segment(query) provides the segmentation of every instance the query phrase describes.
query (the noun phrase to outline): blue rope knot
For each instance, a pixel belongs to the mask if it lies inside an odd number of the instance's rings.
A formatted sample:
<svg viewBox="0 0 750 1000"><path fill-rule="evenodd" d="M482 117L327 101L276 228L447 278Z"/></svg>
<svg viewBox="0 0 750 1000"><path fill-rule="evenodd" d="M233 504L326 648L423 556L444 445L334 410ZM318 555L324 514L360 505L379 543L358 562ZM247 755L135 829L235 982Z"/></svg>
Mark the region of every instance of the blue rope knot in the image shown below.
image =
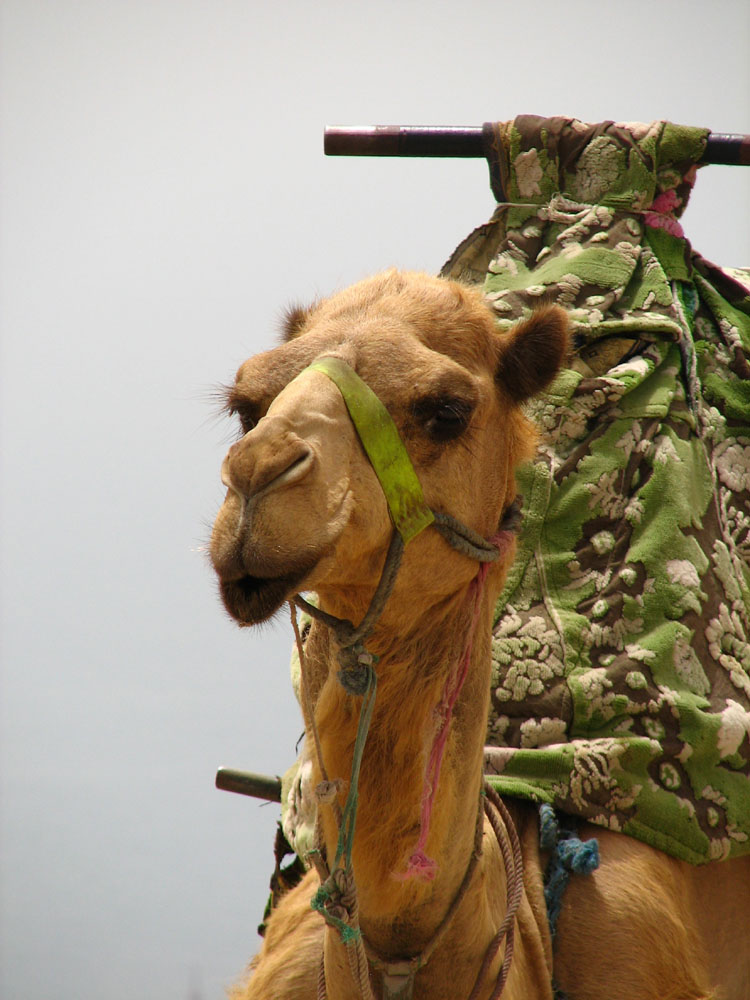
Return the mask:
<svg viewBox="0 0 750 1000"><path fill-rule="evenodd" d="M551 805L543 803L539 806L540 826L540 849L551 852L549 861L544 877L544 891L551 936L554 942L564 892L572 874L589 874L599 867L599 855L598 842L595 838L584 842L577 837L574 823L568 819L568 823L561 822Z"/></svg>

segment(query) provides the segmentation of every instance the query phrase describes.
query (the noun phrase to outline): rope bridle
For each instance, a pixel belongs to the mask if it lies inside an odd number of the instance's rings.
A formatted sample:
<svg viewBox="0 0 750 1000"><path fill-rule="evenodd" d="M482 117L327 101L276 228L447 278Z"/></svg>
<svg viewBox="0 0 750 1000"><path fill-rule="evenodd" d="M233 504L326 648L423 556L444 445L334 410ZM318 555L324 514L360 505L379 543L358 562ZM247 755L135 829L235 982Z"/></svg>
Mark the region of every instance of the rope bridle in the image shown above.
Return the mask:
<svg viewBox="0 0 750 1000"><path fill-rule="evenodd" d="M358 800L359 772L377 692L376 658L365 645L385 607L396 581L406 543L432 524L453 548L481 564L474 591L477 608L488 563L497 560L517 527L519 516L516 502L507 509L497 535L490 541L449 515L432 510L425 502L421 485L392 418L377 396L346 362L336 357L320 357L302 372L317 371L329 377L339 389L360 440L383 490L394 527L381 575L368 608L359 625L327 613L297 594L290 606L300 660L305 713L312 727L318 764L323 780L316 790L317 800L333 804L339 831L333 866L329 866L318 849L310 855L322 882L311 904L338 934L346 950L351 972L364 1000L373 1000L369 969L382 973L383 999L410 1000L417 974L433 955L468 889L481 854L485 814L494 832L504 860L507 885L507 904L504 920L487 949L469 1000L476 999L502 941L506 942L504 957L491 999L499 998L508 975L513 950L514 920L522 894L522 855L515 827L499 795L485 782L480 799L473 849L462 882L443 919L422 951L411 959L391 961L379 956L363 937L359 926L357 895L352 866L352 852ZM332 631L338 646L338 679L348 694L362 698L347 799L342 811L337 802L338 781L330 781L325 769L306 678L303 646L296 621L295 604ZM324 963L322 959L318 983L318 1000L327 998ZM463 681L460 677L443 726L449 725L452 708ZM467 666L474 633L471 627L464 656ZM443 748L439 749L437 764L438 772Z"/></svg>

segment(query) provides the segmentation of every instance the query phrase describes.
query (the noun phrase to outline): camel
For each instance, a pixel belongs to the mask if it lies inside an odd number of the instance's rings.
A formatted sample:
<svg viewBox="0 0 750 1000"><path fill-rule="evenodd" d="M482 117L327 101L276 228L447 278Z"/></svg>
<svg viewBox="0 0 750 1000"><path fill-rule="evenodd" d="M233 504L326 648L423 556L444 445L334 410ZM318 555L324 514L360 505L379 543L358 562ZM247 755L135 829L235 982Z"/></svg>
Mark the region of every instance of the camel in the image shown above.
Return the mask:
<svg viewBox="0 0 750 1000"><path fill-rule="evenodd" d="M243 435L230 448L221 470L227 494L214 526L210 553L227 611L244 627L266 621L299 595L315 592L319 609L304 645L306 739L318 788L318 855L301 883L285 895L271 916L262 949L231 997L292 1000L418 997L427 1000L552 998L558 989L571 1000L740 1000L750 994L750 856L693 867L632 838L581 822L577 833L583 843L598 840L599 867L570 878L553 941L542 891L548 853L540 848L538 814L533 804L514 800L483 808L483 746L489 702L491 613L513 557L514 469L533 453L535 433L523 412L523 402L549 384L565 360L568 344L566 314L556 306L545 306L502 336L480 292L447 279L392 271L365 280L310 308L289 313L283 344L242 364L227 397L227 409L239 418ZM358 432L343 390L326 368L331 358L365 382L388 411L410 459L428 509L471 540L467 550L430 522L407 539L397 573L390 572L387 555L398 532L386 492ZM390 588L365 639L347 659L341 623L362 623L386 575ZM375 687L344 675L362 668ZM364 708L371 714L363 748L360 721Z"/></svg>

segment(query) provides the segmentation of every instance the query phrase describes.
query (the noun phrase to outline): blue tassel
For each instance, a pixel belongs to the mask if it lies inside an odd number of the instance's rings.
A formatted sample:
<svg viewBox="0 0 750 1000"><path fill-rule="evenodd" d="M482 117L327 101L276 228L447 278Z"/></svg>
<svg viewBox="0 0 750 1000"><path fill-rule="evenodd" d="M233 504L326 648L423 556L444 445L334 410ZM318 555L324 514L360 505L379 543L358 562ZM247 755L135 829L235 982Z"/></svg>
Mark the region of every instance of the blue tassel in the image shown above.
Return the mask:
<svg viewBox="0 0 750 1000"><path fill-rule="evenodd" d="M591 874L599 865L598 840L581 841L576 835L575 829L561 824L553 808L548 804L544 803L539 806L540 824L540 848L551 853L544 879L544 892L551 935L554 942L563 896L571 874Z"/></svg>

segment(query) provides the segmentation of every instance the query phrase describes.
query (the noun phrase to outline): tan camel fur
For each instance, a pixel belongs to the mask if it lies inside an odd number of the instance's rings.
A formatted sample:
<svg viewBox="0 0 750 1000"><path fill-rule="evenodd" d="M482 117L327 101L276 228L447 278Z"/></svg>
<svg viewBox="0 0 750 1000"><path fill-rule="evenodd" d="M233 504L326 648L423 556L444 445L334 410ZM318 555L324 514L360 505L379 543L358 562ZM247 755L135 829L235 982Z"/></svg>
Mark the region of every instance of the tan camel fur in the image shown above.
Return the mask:
<svg viewBox="0 0 750 1000"><path fill-rule="evenodd" d="M507 334L499 335L479 292L427 275L386 272L289 318L285 344L243 363L228 396L228 408L240 418L244 436L230 448L221 472L228 493L215 523L211 551L227 610L243 625L264 621L300 590L317 591L321 607L339 617L360 622L377 583L392 530L383 493L335 384L320 371L297 375L319 356L336 355L355 369L385 404L398 427L430 505L491 538L516 494L514 467L530 455L536 439L520 405L552 380L567 353L566 319L559 308L545 308ZM434 880L399 879L418 837L425 768L446 677L462 655L470 628L472 584L479 564L451 548L433 526L408 543L392 595L367 645L377 656L378 695L362 764L353 864L362 932L371 949L389 960L414 956L426 945L456 895L473 851L489 694L491 614L514 552L511 544L487 572L467 677L455 708L425 851L439 864ZM750 994L750 857L693 869L626 837L582 824L581 836L599 838L601 865L593 875L574 877L567 891L554 950L554 979L572 1000L746 999ZM322 950L329 1000L355 1000L359 995L338 937L309 906L319 878L312 871L275 909L260 953L233 998L315 1000ZM506 874L496 840L485 820L482 855L437 951L416 977L415 998L463 1000L472 990L486 950L506 909ZM525 860L524 893L516 919L515 950L503 996L509 1000L552 999L553 955L544 902L536 816L531 805L509 803L522 843ZM329 776L345 782L338 801L344 803L361 700L346 693L337 679L336 645L325 625L314 622L304 650L324 762ZM326 856L335 854L337 829L332 806L319 807ZM503 955L502 947L478 996L490 997ZM380 974L371 972L373 994L381 996Z"/></svg>

